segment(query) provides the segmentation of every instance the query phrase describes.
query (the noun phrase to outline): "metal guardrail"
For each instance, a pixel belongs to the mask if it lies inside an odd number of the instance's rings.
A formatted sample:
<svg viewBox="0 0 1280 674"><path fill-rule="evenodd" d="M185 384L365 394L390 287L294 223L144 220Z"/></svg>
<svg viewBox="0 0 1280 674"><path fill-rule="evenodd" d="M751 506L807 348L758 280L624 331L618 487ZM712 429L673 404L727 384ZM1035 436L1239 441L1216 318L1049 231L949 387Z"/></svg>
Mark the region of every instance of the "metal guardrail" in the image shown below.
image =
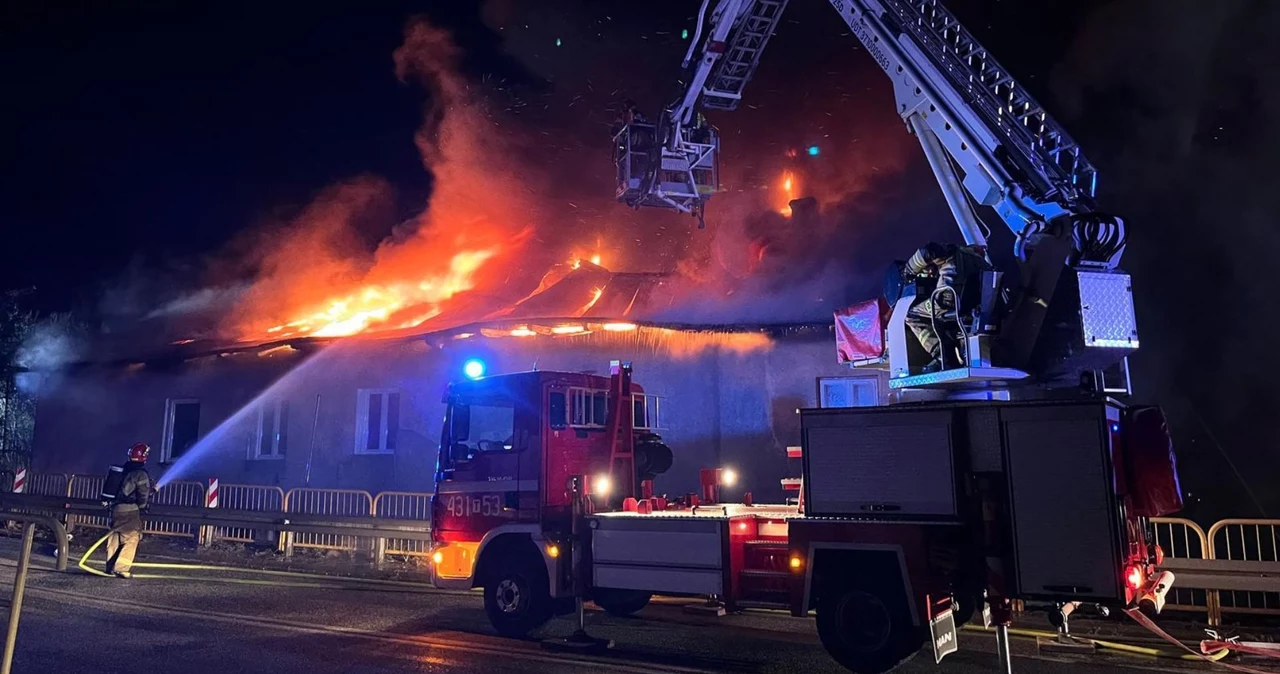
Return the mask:
<svg viewBox="0 0 1280 674"><path fill-rule="evenodd" d="M411 540L430 541L429 525L423 521L383 519L364 517L258 512L239 510L211 509L199 507L155 505L144 512L143 519L203 526L239 527L333 536L356 536L364 538L396 537ZM93 500L6 493L0 495L0 511L11 511L16 508L42 511L52 516L65 513L79 517L102 509L101 503ZM9 512L0 512L0 518L13 517Z"/></svg>
<svg viewBox="0 0 1280 674"><path fill-rule="evenodd" d="M1201 560L1209 557L1209 544L1204 530L1193 521L1181 518L1149 518L1156 542L1164 552L1166 559L1173 560ZM1182 585L1180 576L1167 596L1167 607L1177 610L1203 612L1210 612L1209 598L1205 589Z"/></svg>
<svg viewBox="0 0 1280 674"><path fill-rule="evenodd" d="M152 502L156 505L203 506L205 501L205 486L202 482L188 481L174 481L157 490ZM148 534L187 537L195 536L195 532L189 524L156 520L144 521L144 532Z"/></svg>
<svg viewBox="0 0 1280 674"><path fill-rule="evenodd" d="M275 486L228 484L220 487L220 499L219 508L230 510L246 510L260 512L284 512L285 493L282 488ZM213 527L213 539L231 542L248 543L257 542L259 536L274 533L269 530L237 527Z"/></svg>
<svg viewBox="0 0 1280 674"><path fill-rule="evenodd" d="M373 517L373 497L368 491L312 488L293 488L286 493L284 499L284 513L292 514L331 515L353 517ZM352 535L313 534L302 532L286 532L280 543L280 550L291 555L293 547L343 551L353 551L357 549L359 537Z"/></svg>
<svg viewBox="0 0 1280 674"><path fill-rule="evenodd" d="M1206 532L1192 521L1176 518L1151 518L1157 542L1167 554L1161 568L1172 571L1176 577L1168 606L1177 609L1206 611L1210 626L1220 625L1223 613L1280 614L1280 544L1280 520L1229 519L1218 522Z"/></svg>
<svg viewBox="0 0 1280 674"><path fill-rule="evenodd" d="M419 520L429 523L431 515L431 494L412 492L381 492L373 499L373 515L378 518L385 518ZM376 555L380 562L387 554L403 556L427 557L430 553L428 541L390 538L392 539L379 539L379 546Z"/></svg>
<svg viewBox="0 0 1280 674"><path fill-rule="evenodd" d="M1211 588L1209 600L1220 616L1222 612L1249 614L1280 615L1280 543L1277 538L1280 533L1280 520L1266 519L1227 519L1215 523L1207 534L1211 558L1217 562L1222 573L1239 573L1249 580L1234 587Z"/></svg>
<svg viewBox="0 0 1280 674"><path fill-rule="evenodd" d="M3 654L0 664L0 674L10 674L19 626L27 576L34 539L35 524L47 526L53 533L58 544L57 570L61 572L66 570L68 551L68 537L64 526L53 517L17 512L9 512L4 514L7 519L24 521L21 549L14 582Z"/></svg>

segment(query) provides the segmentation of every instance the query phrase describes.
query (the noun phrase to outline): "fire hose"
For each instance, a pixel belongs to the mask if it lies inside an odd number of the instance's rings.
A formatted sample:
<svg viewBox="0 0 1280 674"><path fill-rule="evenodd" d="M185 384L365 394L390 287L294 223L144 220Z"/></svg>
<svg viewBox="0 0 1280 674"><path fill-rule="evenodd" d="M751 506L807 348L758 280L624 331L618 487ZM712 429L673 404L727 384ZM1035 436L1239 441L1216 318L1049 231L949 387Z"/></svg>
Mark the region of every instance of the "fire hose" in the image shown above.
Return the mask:
<svg viewBox="0 0 1280 674"><path fill-rule="evenodd" d="M131 566L142 568L248 573L267 576L326 579L330 582L289 582L263 579L207 578L201 579L207 581L254 585L266 585L284 587L337 588L377 585L398 589L389 591L427 593L443 592L419 583L379 579L357 579L346 585L333 582L345 580L337 577L291 571L256 569L200 564L180 563L136 562ZM117 529L111 529L87 549L77 564L80 569L92 575L111 578L111 575L90 566L89 559ZM135 574L134 579L190 579L189 575Z"/></svg>
<svg viewBox="0 0 1280 674"><path fill-rule="evenodd" d="M1225 657L1229 651L1224 649L1205 655L1180 653L1168 650L1108 640L1099 640L1073 636L1074 641L1084 644L1092 644L1100 649L1114 651L1118 653L1186 660L1197 660L1208 659L1215 662ZM1041 630L1014 628L1010 627L1009 635L1033 638L1041 637L1048 638L1055 638L1059 636L1056 632ZM965 629L987 632L991 631L981 627L965 625Z"/></svg>
<svg viewBox="0 0 1280 674"><path fill-rule="evenodd" d="M1165 631L1136 609L1125 609L1125 613L1140 625L1166 641L1178 647L1180 651L1143 646L1115 641L1073 637L1076 642L1093 645L1100 649L1123 654L1174 659L1186 661L1205 661L1218 664L1231 670L1251 674L1278 674L1273 670L1258 669L1220 661L1233 651L1275 658L1280 658L1280 646L1268 644L1252 644L1214 639L1201 642L1201 652L1197 652ZM1009 633L1014 636L1056 638L1059 633L1041 630L1010 628ZM991 631L980 627L966 625L965 629L980 631Z"/></svg>

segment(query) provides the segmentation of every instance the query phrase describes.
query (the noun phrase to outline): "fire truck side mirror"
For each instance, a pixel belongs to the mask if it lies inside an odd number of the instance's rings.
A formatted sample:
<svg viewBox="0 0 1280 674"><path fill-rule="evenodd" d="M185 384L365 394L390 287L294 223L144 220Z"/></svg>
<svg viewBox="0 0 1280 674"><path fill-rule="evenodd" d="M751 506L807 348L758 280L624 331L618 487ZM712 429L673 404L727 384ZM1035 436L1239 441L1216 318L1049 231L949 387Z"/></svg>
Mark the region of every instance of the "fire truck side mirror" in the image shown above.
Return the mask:
<svg viewBox="0 0 1280 674"><path fill-rule="evenodd" d="M464 443L456 442L451 445L450 450L450 459L455 465L469 461L473 458L471 448Z"/></svg>

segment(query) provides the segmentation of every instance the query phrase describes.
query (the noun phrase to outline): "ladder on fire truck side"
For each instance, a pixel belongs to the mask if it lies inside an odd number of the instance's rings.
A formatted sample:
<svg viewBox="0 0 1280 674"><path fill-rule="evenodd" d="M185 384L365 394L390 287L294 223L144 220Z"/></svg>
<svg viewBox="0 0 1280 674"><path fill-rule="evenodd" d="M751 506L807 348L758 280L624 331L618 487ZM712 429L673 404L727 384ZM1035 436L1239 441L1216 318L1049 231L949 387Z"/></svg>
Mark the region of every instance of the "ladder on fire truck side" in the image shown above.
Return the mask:
<svg viewBox="0 0 1280 674"><path fill-rule="evenodd" d="M631 390L632 364L614 360L610 364L610 382L608 426L607 432L610 438L608 471L613 483L613 497L619 500L635 496L636 483L634 449L635 443L633 424L634 405Z"/></svg>

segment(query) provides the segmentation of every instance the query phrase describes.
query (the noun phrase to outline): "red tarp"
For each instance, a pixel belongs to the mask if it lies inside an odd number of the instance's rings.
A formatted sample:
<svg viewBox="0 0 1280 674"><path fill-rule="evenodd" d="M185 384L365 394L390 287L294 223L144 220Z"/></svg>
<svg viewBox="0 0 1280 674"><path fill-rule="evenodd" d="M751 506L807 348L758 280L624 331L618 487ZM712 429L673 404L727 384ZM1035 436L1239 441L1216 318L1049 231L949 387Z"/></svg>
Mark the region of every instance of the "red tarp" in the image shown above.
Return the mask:
<svg viewBox="0 0 1280 674"><path fill-rule="evenodd" d="M885 328L889 315L889 306L880 298L870 300L836 311L834 315L838 361L844 363L883 357L885 350Z"/></svg>

